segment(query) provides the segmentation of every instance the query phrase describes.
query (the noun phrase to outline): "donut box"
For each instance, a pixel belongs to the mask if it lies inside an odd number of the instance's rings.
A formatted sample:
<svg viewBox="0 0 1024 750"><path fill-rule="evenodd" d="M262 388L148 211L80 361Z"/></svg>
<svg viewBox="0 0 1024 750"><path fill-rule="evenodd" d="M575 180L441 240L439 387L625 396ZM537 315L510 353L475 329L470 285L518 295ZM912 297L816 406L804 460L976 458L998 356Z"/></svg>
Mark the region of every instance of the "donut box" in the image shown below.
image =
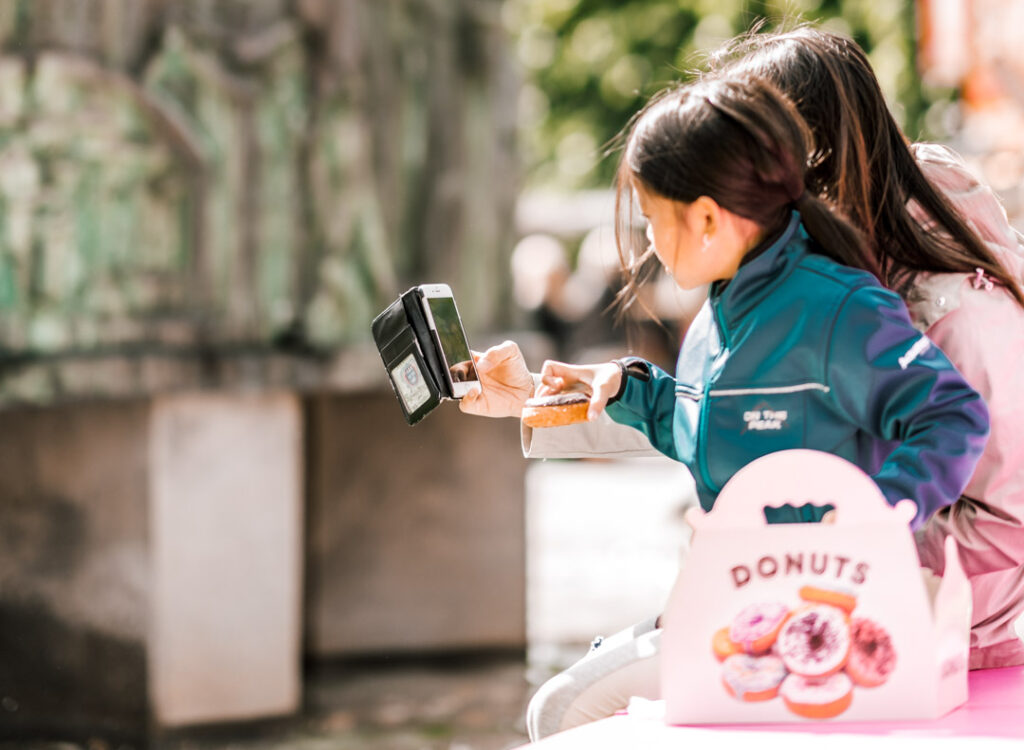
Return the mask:
<svg viewBox="0 0 1024 750"><path fill-rule="evenodd" d="M947 538L945 572L936 588L922 575L909 523L916 509L909 500L890 507L872 480L853 464L827 453L792 449L763 456L736 474L721 492L711 512L693 509L686 516L694 530L690 551L672 591L663 616L661 680L667 721L674 724L805 722L938 718L966 701L971 594L952 541ZM815 524L766 524L765 507L822 505L834 508L834 522Z"/></svg>

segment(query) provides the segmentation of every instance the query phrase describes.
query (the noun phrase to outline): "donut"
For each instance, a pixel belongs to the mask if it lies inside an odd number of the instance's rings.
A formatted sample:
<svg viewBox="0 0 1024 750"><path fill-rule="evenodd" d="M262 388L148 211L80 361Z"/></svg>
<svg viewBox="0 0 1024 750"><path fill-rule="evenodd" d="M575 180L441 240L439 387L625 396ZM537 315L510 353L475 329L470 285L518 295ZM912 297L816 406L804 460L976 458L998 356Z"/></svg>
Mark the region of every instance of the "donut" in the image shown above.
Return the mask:
<svg viewBox="0 0 1024 750"><path fill-rule="evenodd" d="M850 630L846 614L840 609L827 605L806 605L794 611L778 634L777 650L790 672L812 678L823 678L844 668L850 649Z"/></svg>
<svg viewBox="0 0 1024 750"><path fill-rule="evenodd" d="M889 634L882 626L866 618L855 618L850 622L851 647L845 670L855 684L864 687L875 687L884 683L889 677L896 665L896 652Z"/></svg>
<svg viewBox="0 0 1024 750"><path fill-rule="evenodd" d="M853 594L844 590L823 588L809 585L805 585L799 589L799 596L804 600L813 603L828 604L837 607L849 615L857 605L857 599Z"/></svg>
<svg viewBox="0 0 1024 750"><path fill-rule="evenodd" d="M541 428L567 425L587 421L587 414L589 406L589 395L579 392L568 392L547 396L530 398L525 402L521 415L522 422L532 428Z"/></svg>
<svg viewBox="0 0 1024 750"><path fill-rule="evenodd" d="M823 679L810 679L801 675L791 674L786 677L779 688L779 693L788 709L795 714L809 719L830 719L842 713L851 705L853 694L853 682L844 672L838 672Z"/></svg>
<svg viewBox="0 0 1024 750"><path fill-rule="evenodd" d="M778 694L779 688L787 673L782 660L774 655L755 656L747 654L735 654L725 659L722 666L722 679L727 692L737 699L750 702L770 700Z"/></svg>
<svg viewBox="0 0 1024 750"><path fill-rule="evenodd" d="M712 650L715 656L719 661L723 661L729 657L735 654L743 653L744 650L742 646L734 641L729 636L729 627L724 627L715 632L712 639Z"/></svg>
<svg viewBox="0 0 1024 750"><path fill-rule="evenodd" d="M729 628L728 637L742 648L747 654L761 654L770 650L789 612L789 606L779 602L763 602L747 606L737 614Z"/></svg>

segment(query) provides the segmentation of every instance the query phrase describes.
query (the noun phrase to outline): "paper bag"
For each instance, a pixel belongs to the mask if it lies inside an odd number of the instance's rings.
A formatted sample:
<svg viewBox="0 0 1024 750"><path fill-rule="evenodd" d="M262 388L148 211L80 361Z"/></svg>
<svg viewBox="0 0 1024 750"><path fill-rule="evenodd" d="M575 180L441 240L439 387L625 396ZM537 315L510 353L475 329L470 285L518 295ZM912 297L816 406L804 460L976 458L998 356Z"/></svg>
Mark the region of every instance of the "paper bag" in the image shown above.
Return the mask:
<svg viewBox="0 0 1024 750"><path fill-rule="evenodd" d="M945 573L933 598L924 583L909 523L916 510L909 500L890 507L873 481L855 465L830 454L807 450L789 450L766 455L743 468L724 487L710 513L693 508L686 517L694 528L691 549L671 593L663 618L662 685L668 723L752 723L936 718L966 701L971 595L952 540L947 538ZM834 506L835 523L766 524L764 507L809 504Z"/></svg>

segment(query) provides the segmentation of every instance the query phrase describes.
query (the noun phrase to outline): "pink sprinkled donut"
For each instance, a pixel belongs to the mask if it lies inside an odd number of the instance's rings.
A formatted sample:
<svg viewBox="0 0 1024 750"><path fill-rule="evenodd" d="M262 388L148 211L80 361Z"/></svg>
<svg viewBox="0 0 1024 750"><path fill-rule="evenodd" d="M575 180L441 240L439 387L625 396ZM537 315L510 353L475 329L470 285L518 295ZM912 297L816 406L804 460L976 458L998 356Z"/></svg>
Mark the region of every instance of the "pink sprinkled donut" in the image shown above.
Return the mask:
<svg viewBox="0 0 1024 750"><path fill-rule="evenodd" d="M761 701L773 699L778 693L779 687L787 673L784 664L779 657L772 655L756 656L745 654L735 654L725 659L722 666L722 677L724 685L729 694L743 701Z"/></svg>
<svg viewBox="0 0 1024 750"><path fill-rule="evenodd" d="M829 605L810 605L796 610L783 626L778 637L777 650L790 672L812 678L821 678L839 671L846 663L851 644L850 631L847 618L843 611Z"/></svg>
<svg viewBox="0 0 1024 750"><path fill-rule="evenodd" d="M729 629L729 638L749 654L761 654L770 650L790 610L787 605L777 602L764 602L747 606L736 615Z"/></svg>
<svg viewBox="0 0 1024 750"><path fill-rule="evenodd" d="M838 672L823 679L811 679L799 675L791 674L785 678L779 690L785 704L790 711L802 717L814 719L830 719L842 713L852 704L853 692L853 683L844 672Z"/></svg>
<svg viewBox="0 0 1024 750"><path fill-rule="evenodd" d="M855 684L865 687L875 687L885 683L895 667L896 661L896 652L889 634L882 626L867 618L855 618L851 621L850 630L852 643L846 667L846 671Z"/></svg>

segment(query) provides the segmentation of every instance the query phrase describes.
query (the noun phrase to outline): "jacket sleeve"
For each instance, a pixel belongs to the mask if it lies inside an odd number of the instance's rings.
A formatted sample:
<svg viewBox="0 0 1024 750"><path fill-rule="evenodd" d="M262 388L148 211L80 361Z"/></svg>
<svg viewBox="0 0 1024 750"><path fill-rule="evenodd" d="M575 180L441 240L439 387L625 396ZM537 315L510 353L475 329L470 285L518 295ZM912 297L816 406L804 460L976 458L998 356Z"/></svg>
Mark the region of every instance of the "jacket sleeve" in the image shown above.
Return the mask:
<svg viewBox="0 0 1024 750"><path fill-rule="evenodd" d="M592 422L585 422L569 425L535 430L523 424L521 430L523 456L529 458L586 458L590 457L613 458L651 457L661 455L651 445L645 435L630 427L613 421L605 411Z"/></svg>
<svg viewBox="0 0 1024 750"><path fill-rule="evenodd" d="M952 504L964 489L985 446L988 433L988 411L986 405L944 355L928 338L913 328L903 303L895 293L880 287L868 286L854 289L841 305L829 340L825 377L835 406L845 417L880 439L898 442L873 476L890 505L909 497L919 509L910 526L916 530L938 509Z"/></svg>
<svg viewBox="0 0 1024 750"><path fill-rule="evenodd" d="M629 377L624 391L618 401L609 405L606 410L609 416L616 422L630 426L640 431L657 451L675 460L681 460L674 434L675 393L676 379L651 363L647 363L651 376L650 381L644 382L634 377Z"/></svg>

